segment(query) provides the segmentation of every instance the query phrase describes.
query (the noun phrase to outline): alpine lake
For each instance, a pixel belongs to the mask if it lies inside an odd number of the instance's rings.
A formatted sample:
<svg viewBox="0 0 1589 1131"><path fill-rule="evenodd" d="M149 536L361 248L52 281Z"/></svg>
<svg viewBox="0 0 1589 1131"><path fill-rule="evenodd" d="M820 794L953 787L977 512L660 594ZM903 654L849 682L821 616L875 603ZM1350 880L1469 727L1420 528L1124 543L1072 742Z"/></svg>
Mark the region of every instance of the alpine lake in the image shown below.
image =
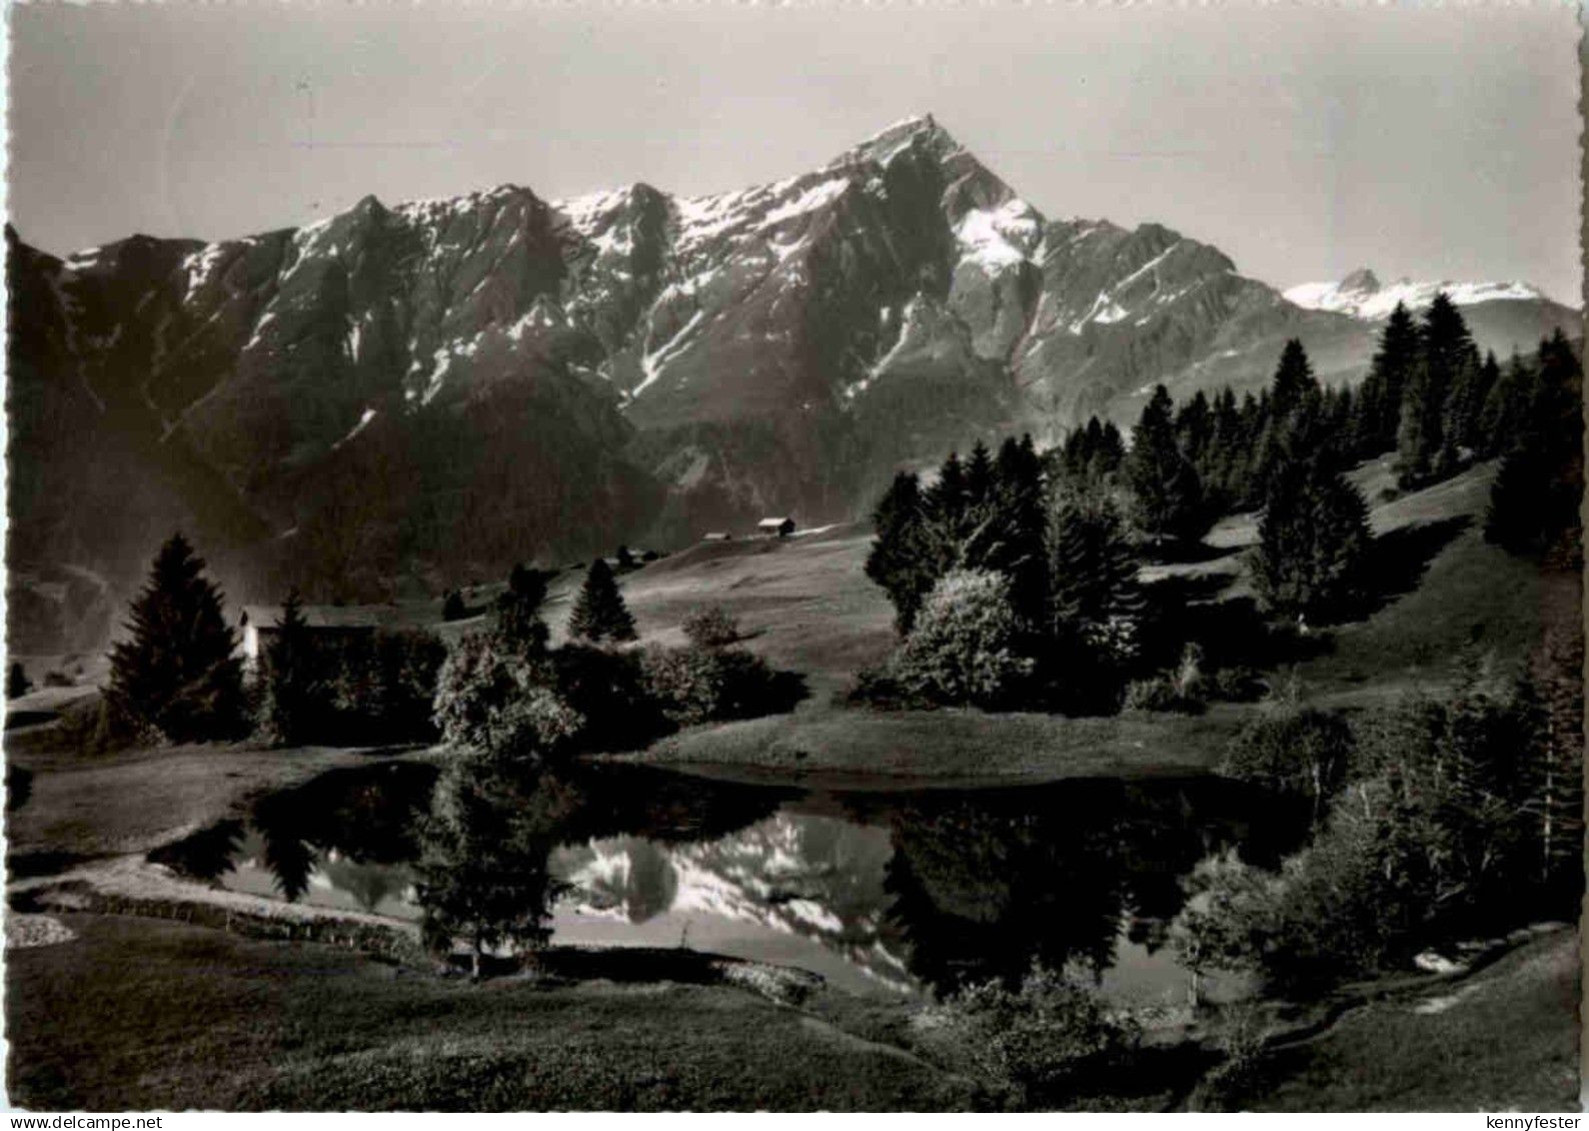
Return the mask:
<svg viewBox="0 0 1589 1131"><path fill-rule="evenodd" d="M1111 1001L1132 1006L1185 1002L1191 978L1168 945L1168 928L1186 900L1183 881L1201 860L1233 849L1245 860L1272 865L1305 837L1307 817L1292 804L1244 783L1214 777L1069 780L1050 784L948 789L832 790L732 783L655 768L597 765L539 775L502 801L515 849L474 861L457 882L479 886L482 905L520 898L542 911L551 946L681 948L803 969L855 994L923 997L989 978L1016 980L1035 964L1083 969ZM304 785L260 798L246 819L224 821L151 854L151 859L193 879L268 898L422 922L426 915L427 838L447 775L431 763L397 760L329 772ZM1200 986L1204 998L1227 999L1247 992L1238 979L1214 977Z"/></svg>

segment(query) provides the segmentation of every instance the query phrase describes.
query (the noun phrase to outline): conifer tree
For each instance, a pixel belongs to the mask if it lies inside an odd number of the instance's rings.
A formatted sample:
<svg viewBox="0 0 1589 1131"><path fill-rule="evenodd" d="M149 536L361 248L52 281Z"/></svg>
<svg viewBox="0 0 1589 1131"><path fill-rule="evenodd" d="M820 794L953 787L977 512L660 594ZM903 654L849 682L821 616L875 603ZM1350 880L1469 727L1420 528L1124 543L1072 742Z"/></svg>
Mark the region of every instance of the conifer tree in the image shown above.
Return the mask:
<svg viewBox="0 0 1589 1131"><path fill-rule="evenodd" d="M1203 391L1199 389L1190 400L1180 409L1175 418L1175 428L1182 452L1202 475L1207 450L1212 439L1214 422L1212 409Z"/></svg>
<svg viewBox="0 0 1589 1131"><path fill-rule="evenodd" d="M901 636L909 635L922 602L936 580L926 541L924 505L918 478L914 473L898 472L873 515L875 537L865 565L866 575L887 593L895 609L895 627Z"/></svg>
<svg viewBox="0 0 1589 1131"><path fill-rule="evenodd" d="M511 570L507 589L496 599L494 633L508 652L528 658L537 657L544 653L548 638L548 629L541 617L540 610L547 591L547 575L520 563Z"/></svg>
<svg viewBox="0 0 1589 1131"><path fill-rule="evenodd" d="M1107 421L1100 430L1100 439L1095 453L1096 471L1097 476L1110 475L1118 471L1123 464L1126 452L1124 441L1119 429L1112 421Z"/></svg>
<svg viewBox="0 0 1589 1131"><path fill-rule="evenodd" d="M1290 339L1285 345L1266 401L1262 431L1258 435L1251 463L1251 474L1260 493L1280 462L1298 452L1333 460L1338 439L1327 432L1323 392L1315 377L1304 348L1298 339Z"/></svg>
<svg viewBox="0 0 1589 1131"><path fill-rule="evenodd" d="M1413 370L1419 363L1420 346L1418 328L1404 305L1398 301L1388 320L1361 391L1358 415L1359 425L1355 432L1359 456L1372 456L1395 448L1405 389Z"/></svg>
<svg viewBox="0 0 1589 1131"><path fill-rule="evenodd" d="M1061 493L1051 512L1048 535L1049 605L1049 634L1052 642L1045 674L1061 699L1094 708L1111 699L1139 655L1144 599L1137 579L1139 563L1123 517L1106 492Z"/></svg>
<svg viewBox="0 0 1589 1131"><path fill-rule="evenodd" d="M1453 471L1458 441L1451 426L1450 399L1453 391L1465 378L1466 367L1478 365L1476 351L1462 315L1444 292L1439 292L1425 313L1420 331L1421 363L1414 368L1404 390L1398 436L1398 474L1404 485L1418 485Z"/></svg>
<svg viewBox="0 0 1589 1131"><path fill-rule="evenodd" d="M17 661L13 661L9 667L6 685L6 698L10 700L20 698L31 690L32 685L25 672L23 665Z"/></svg>
<svg viewBox="0 0 1589 1131"><path fill-rule="evenodd" d="M1483 363L1476 369L1470 366L1465 369L1468 379L1463 385L1461 397L1457 404L1456 426L1459 443L1471 451L1476 458L1484 458L1491 441L1483 432L1484 414L1491 392L1501 380L1500 368L1493 351L1487 352Z"/></svg>
<svg viewBox="0 0 1589 1131"><path fill-rule="evenodd" d="M1538 374L1533 384L1531 400L1493 484L1486 526L1486 537L1517 554L1545 557L1548 566L1573 570L1582 557L1580 506L1583 489L1582 425L1581 421L1582 365L1574 349L1558 328L1554 336L1540 346Z"/></svg>
<svg viewBox="0 0 1589 1131"><path fill-rule="evenodd" d="M1072 435L1073 439L1081 441L1079 448L1079 466L1075 469L1081 477L1096 477L1103 469L1100 465L1106 458L1106 447L1108 442L1103 423L1095 414L1089 417L1086 429Z"/></svg>
<svg viewBox="0 0 1589 1131"><path fill-rule="evenodd" d="M1258 507L1262 501L1262 486L1256 474L1256 464L1259 445L1268 416L1268 393L1265 389L1259 398L1249 392L1244 394L1239 412L1239 429L1237 442L1231 454L1232 474L1231 488L1235 505L1241 507Z"/></svg>
<svg viewBox="0 0 1589 1131"><path fill-rule="evenodd" d="M1297 339L1289 339L1284 345L1271 388L1270 409L1273 416L1282 419L1290 415L1306 398L1319 390L1318 383L1302 343Z"/></svg>
<svg viewBox="0 0 1589 1131"><path fill-rule="evenodd" d="M1134 429L1132 445L1124 466L1133 501L1133 517L1139 530L1157 546L1166 541L1198 541L1213 522L1204 503L1201 484L1196 472L1177 444L1171 417L1173 405L1166 388L1159 384Z"/></svg>
<svg viewBox="0 0 1589 1131"><path fill-rule="evenodd" d="M1215 398L1212 413L1212 433L1203 465L1198 468L1210 509L1214 513L1225 513L1236 504L1240 496L1244 448L1241 419L1233 391L1226 385Z"/></svg>
<svg viewBox="0 0 1589 1131"><path fill-rule="evenodd" d="M1012 436L1002 443L995 464L998 539L996 549L986 557L986 564L1009 578L1011 598L1019 624L1034 628L1042 622L1047 586L1047 570L1045 556L1046 521L1042 464L1029 433L1017 442Z"/></svg>
<svg viewBox="0 0 1589 1131"><path fill-rule="evenodd" d="M995 476L992 458L986 445L979 438L975 443L970 457L965 466L965 492L967 507L979 507L991 501L994 489Z"/></svg>
<svg viewBox="0 0 1589 1131"><path fill-rule="evenodd" d="M1308 616L1321 621L1335 620L1355 610L1364 594L1365 568L1372 547L1367 505L1359 490L1321 460L1286 459L1276 468L1269 485L1259 527L1259 543L1253 555L1253 580L1267 607L1277 613Z"/></svg>
<svg viewBox="0 0 1589 1131"><path fill-rule="evenodd" d="M1103 629L1112 622L1134 622L1143 609L1143 598L1137 578L1140 562L1132 546L1124 519L1109 495L1099 492L1065 493L1055 502L1049 522L1048 537L1050 627L1057 635L1080 634Z"/></svg>
<svg viewBox="0 0 1589 1131"><path fill-rule="evenodd" d="M238 639L223 618L221 592L203 574L204 564L179 532L163 545L154 560L146 587L131 605L130 637L112 649L109 699L123 712L156 728L174 743L230 737L239 732L242 715L242 680L240 659L234 654Z"/></svg>
<svg viewBox="0 0 1589 1131"><path fill-rule="evenodd" d="M1396 468L1399 484L1404 487L1417 487L1430 480L1441 445L1439 392L1427 364L1421 361L1410 375L1405 387L1398 427ZM1428 407L1435 402L1433 411Z"/></svg>
<svg viewBox="0 0 1589 1131"><path fill-rule="evenodd" d="M1511 448L1521 433L1532 401L1535 375L1515 349L1506 368L1489 388L1481 413L1477 446L1481 456L1487 458L1503 454Z"/></svg>
<svg viewBox="0 0 1589 1131"><path fill-rule="evenodd" d="M316 658L298 590L292 589L283 605L280 620L265 654L266 723L273 738L279 745L296 746L312 740L315 720Z"/></svg>
<svg viewBox="0 0 1589 1131"><path fill-rule="evenodd" d="M968 499L965 471L957 452L952 451L941 466L936 480L925 494L925 504L930 520L944 530L958 534L964 524Z"/></svg>
<svg viewBox="0 0 1589 1131"><path fill-rule="evenodd" d="M569 636L596 642L604 641L625 642L637 639L635 626L610 567L604 558L598 557L592 562L572 612L568 628Z"/></svg>

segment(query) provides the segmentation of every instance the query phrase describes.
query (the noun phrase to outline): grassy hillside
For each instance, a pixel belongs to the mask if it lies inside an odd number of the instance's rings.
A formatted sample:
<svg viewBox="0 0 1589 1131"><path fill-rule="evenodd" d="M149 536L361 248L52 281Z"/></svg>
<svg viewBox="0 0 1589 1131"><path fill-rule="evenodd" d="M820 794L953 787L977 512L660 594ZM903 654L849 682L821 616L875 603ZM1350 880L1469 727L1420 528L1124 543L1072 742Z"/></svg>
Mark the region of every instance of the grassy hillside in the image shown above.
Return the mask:
<svg viewBox="0 0 1589 1131"><path fill-rule="evenodd" d="M750 647L774 665L804 673L812 695L792 714L698 729L667 739L640 757L647 761L818 776L826 774L935 778L1040 777L1183 771L1211 766L1250 708L1218 706L1202 717L1147 715L1076 719L1021 713L993 715L974 710L886 713L837 707L832 698L862 667L882 660L894 643L891 605L863 571L871 536L864 527L846 526L791 539L702 544L625 577L623 591L645 639L678 644L682 618L693 608L717 603L741 619ZM1418 687L1434 690L1454 678L1465 651L1476 645L1505 667L1522 661L1546 619L1576 616L1574 580L1542 576L1533 565L1485 542L1481 528L1496 465L1484 463L1429 489L1401 495L1387 457L1356 468L1351 476L1369 500L1376 547L1377 608L1359 622L1308 631L1306 656L1295 663L1309 696L1337 706L1360 706ZM1258 538L1256 516L1238 514L1219 523L1206 540L1212 553L1193 563L1149 566L1143 579L1194 578L1218 625L1221 603L1252 598L1243 556ZM548 607L555 629L564 622L578 575L564 574Z"/></svg>
<svg viewBox="0 0 1589 1131"><path fill-rule="evenodd" d="M780 1006L739 988L653 980L535 981L509 978L479 985L390 966L321 944L264 942L186 925L112 916L63 915L76 939L7 953L8 1088L12 1102L34 1109L429 1110L906 1109L965 1105L966 1086L901 1048L871 1039L871 1006L826 993L801 1010Z"/></svg>
<svg viewBox="0 0 1589 1131"><path fill-rule="evenodd" d="M1271 1054L1264 1069L1272 1084L1247 1098L1248 1105L1259 1110L1326 1111L1413 1111L1417 1110L1576 1111L1580 1109L1578 1072L1579 940L1575 931L1562 929L1530 943L1460 984L1402 999L1376 1003L1347 1016L1318 1038Z"/></svg>

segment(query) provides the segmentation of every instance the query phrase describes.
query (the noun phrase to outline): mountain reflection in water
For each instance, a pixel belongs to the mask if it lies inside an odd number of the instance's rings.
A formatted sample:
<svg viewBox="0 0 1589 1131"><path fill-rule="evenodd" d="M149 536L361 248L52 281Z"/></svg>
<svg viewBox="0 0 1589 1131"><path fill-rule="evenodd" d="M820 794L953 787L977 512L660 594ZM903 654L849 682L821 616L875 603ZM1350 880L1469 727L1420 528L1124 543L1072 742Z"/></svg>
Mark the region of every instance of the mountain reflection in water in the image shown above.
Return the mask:
<svg viewBox="0 0 1589 1131"><path fill-rule="evenodd" d="M1203 857L1233 847L1255 862L1272 863L1294 847L1305 822L1272 795L1222 779L1079 780L1040 786L900 792L825 792L719 783L651 769L594 767L516 783L501 792L499 816L530 856L458 861L459 871L437 878L436 853L424 849L447 785L434 766L400 762L330 773L259 802L247 823L226 821L150 857L194 878L277 898L416 919L426 918L425 893L461 884L468 903L523 902L532 921L544 901L554 944L678 946L800 966L852 990L945 991L972 979L1018 979L1036 960L1055 968L1074 962L1096 973L1108 991L1137 997L1168 992L1180 976L1162 947L1165 929L1182 904L1180 881ZM469 783L491 804L495 786Z"/></svg>

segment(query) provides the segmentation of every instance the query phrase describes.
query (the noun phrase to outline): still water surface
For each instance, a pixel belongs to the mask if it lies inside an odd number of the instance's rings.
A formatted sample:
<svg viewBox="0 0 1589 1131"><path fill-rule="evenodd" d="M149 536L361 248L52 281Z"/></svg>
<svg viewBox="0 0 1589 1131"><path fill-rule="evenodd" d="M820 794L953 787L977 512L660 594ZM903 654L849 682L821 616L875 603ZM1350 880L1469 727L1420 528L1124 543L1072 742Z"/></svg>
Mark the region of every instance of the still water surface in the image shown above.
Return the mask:
<svg viewBox="0 0 1589 1131"><path fill-rule="evenodd" d="M651 769L600 767L558 777L556 814L546 830L544 871L567 888L550 906L553 944L677 946L806 968L855 993L918 995L984 977L1017 977L1036 960L1057 967L1074 961L1096 974L1104 992L1121 1001L1170 1001L1184 997L1188 978L1163 944L1166 928L1183 903L1181 881L1203 857L1232 848L1254 862L1271 863L1294 846L1306 823L1276 798L1239 783L1218 779L1080 780L1037 786L892 792L835 792L727 784ZM410 919L423 916L415 884L420 832L439 775L427 764L390 763L323 775L306 786L262 799L247 822L225 822L153 857L198 878L259 895Z"/></svg>

